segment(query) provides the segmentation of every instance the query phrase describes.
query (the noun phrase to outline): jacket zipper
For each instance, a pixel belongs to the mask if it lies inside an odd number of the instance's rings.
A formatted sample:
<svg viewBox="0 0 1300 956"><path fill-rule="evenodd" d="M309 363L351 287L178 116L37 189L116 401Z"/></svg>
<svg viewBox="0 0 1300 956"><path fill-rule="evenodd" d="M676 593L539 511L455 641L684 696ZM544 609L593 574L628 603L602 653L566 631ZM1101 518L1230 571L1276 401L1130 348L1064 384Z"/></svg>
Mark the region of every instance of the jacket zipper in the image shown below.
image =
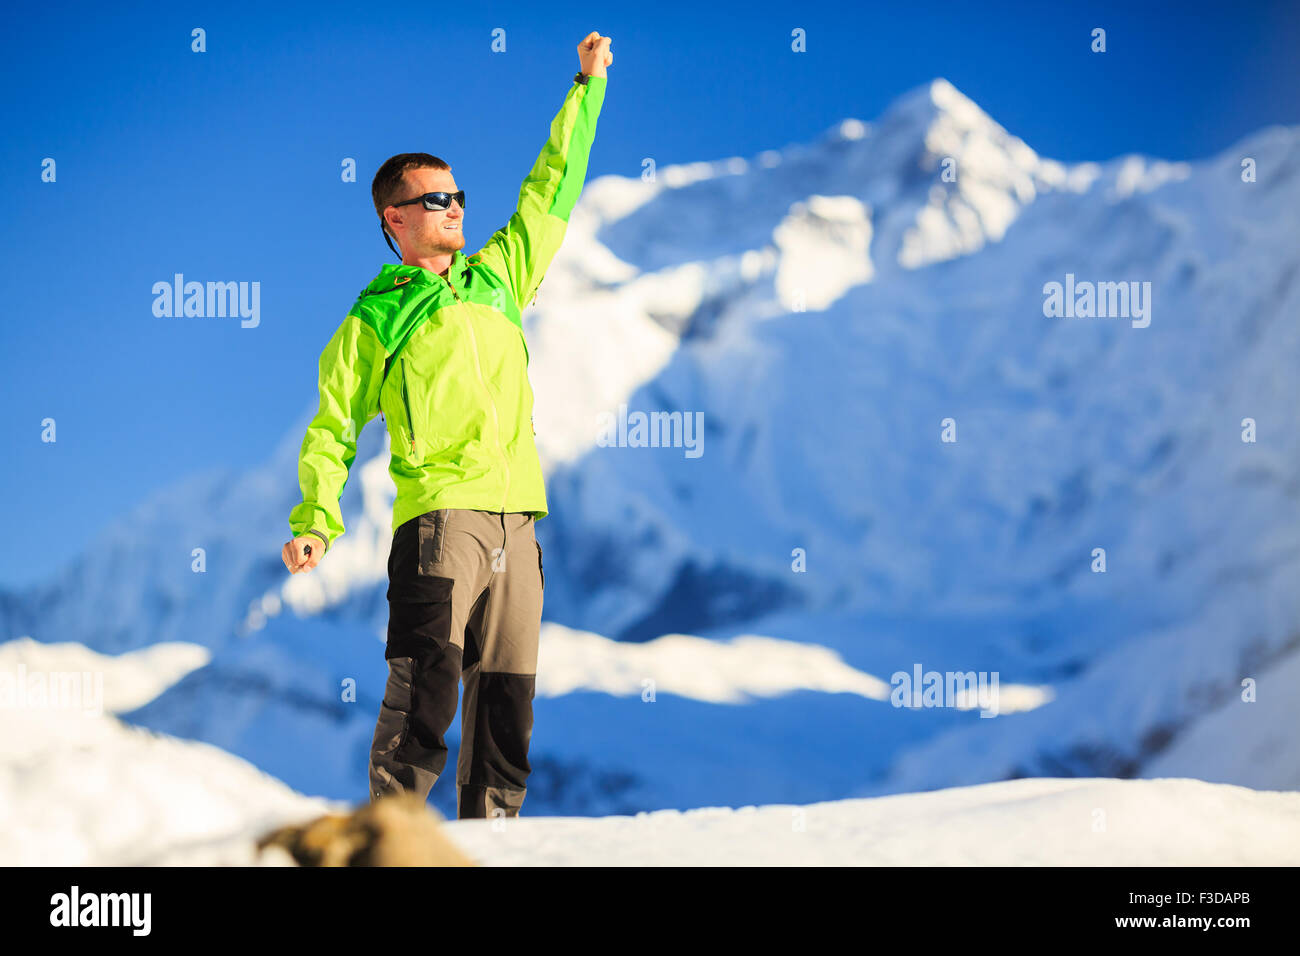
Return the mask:
<svg viewBox="0 0 1300 956"><path fill-rule="evenodd" d="M499 413L482 373L480 357L477 345L477 340L472 325L472 319L467 316L466 321L475 355L477 373L480 383L488 397L490 406L492 410L497 443L506 477L505 491L501 510L503 514L508 498L510 480L510 473L508 463L501 440L501 433ZM463 302L448 278L443 276L458 303Z"/></svg>
<svg viewBox="0 0 1300 956"><path fill-rule="evenodd" d="M410 406L407 389L407 383L404 356L400 359L402 366L402 398L407 416L408 428L411 438L411 449L413 458L416 450L416 443Z"/></svg>

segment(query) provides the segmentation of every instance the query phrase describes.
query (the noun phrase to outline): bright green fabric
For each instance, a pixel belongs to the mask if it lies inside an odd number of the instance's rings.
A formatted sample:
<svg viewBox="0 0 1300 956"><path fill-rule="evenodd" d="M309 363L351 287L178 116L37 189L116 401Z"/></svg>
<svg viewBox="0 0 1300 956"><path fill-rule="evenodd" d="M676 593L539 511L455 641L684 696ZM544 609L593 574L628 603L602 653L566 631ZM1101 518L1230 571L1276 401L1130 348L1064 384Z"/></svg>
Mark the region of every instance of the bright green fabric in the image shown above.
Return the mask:
<svg viewBox="0 0 1300 956"><path fill-rule="evenodd" d="M528 354L520 314L531 301L563 239L568 219L582 187L607 80L591 76L586 85L574 82L551 125L549 138L522 186L516 212L476 255L468 257L457 251L445 278L419 266L388 263L364 290L322 352L319 364L320 407L308 427L299 456L299 480L304 500L289 514L294 537L315 528L334 541L345 532L339 501L346 484L362 427L382 411L390 437L390 471L396 487L392 529L427 511L450 507L547 515L545 488L532 427L533 394L527 377Z"/></svg>

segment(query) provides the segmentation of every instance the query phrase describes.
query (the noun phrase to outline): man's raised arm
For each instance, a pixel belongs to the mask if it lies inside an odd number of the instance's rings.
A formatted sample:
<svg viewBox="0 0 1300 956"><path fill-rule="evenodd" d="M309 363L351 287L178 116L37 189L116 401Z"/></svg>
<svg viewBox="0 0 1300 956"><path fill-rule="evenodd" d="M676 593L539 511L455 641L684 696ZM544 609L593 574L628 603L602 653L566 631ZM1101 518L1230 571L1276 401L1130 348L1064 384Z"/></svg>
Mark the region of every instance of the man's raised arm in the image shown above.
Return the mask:
<svg viewBox="0 0 1300 956"><path fill-rule="evenodd" d="M507 282L520 311L528 306L563 240L570 214L584 185L590 151L606 87L605 67L612 61L608 38L593 32L578 45L581 73L571 84L562 106L551 123L549 137L520 190L517 209L506 226L496 232L479 252L470 257L471 262L481 262Z"/></svg>

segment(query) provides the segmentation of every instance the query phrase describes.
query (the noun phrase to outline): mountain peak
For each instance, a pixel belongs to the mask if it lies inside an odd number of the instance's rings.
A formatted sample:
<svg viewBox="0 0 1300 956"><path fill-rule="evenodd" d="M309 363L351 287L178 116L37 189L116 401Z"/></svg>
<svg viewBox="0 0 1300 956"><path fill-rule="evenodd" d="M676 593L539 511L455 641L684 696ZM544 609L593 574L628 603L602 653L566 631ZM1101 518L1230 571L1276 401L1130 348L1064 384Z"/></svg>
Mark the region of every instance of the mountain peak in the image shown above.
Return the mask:
<svg viewBox="0 0 1300 956"><path fill-rule="evenodd" d="M1003 130L1001 126L973 101L946 79L939 77L912 89L899 97L890 105L882 116L879 124L882 129L913 128L920 130L927 130L939 124L967 131Z"/></svg>
<svg viewBox="0 0 1300 956"><path fill-rule="evenodd" d="M873 207L874 248L887 254L878 257L885 268L891 259L904 268L915 268L975 251L989 241L998 241L1023 206L1034 200L1044 176L1044 163L1028 145L1012 135L948 80L939 76L898 96L875 123L869 124L847 118L826 132L818 145L832 154L831 163L848 172L854 183L849 190ZM851 140L869 140L859 147L852 145Z"/></svg>
<svg viewBox="0 0 1300 956"><path fill-rule="evenodd" d="M947 119L950 123L964 129L1001 128L989 115L945 78L937 77L910 90L893 100L875 125L856 118L847 118L830 128L822 138L829 141L855 140L864 138L872 128L887 130L891 136L898 135L909 128L921 135L937 122Z"/></svg>

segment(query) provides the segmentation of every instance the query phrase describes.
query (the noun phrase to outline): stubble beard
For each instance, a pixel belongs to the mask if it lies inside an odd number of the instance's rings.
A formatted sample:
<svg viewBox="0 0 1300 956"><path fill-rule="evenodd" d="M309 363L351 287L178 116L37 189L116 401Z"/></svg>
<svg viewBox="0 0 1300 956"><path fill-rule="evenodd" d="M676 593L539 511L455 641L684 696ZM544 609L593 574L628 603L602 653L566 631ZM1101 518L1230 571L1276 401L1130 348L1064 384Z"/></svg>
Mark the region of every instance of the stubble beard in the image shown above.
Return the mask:
<svg viewBox="0 0 1300 956"><path fill-rule="evenodd" d="M451 254L464 247L465 243L463 232L463 227L453 232L445 230L440 226L429 231L429 235L421 237L425 252L427 256Z"/></svg>

